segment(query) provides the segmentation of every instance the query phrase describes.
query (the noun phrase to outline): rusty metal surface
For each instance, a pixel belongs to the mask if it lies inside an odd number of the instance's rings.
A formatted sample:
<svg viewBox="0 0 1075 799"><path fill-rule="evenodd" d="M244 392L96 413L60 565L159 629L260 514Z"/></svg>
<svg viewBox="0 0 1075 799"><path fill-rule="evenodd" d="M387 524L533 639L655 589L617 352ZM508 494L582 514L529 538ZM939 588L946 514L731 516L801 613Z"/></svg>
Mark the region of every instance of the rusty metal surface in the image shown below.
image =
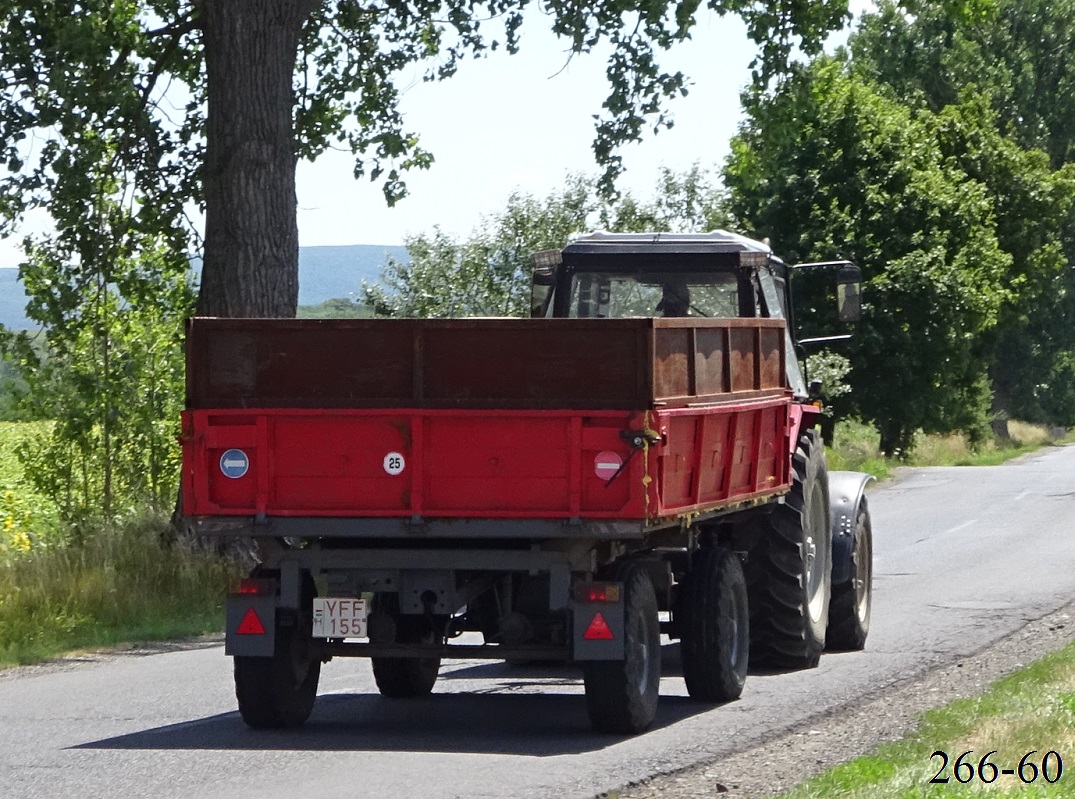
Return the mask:
<svg viewBox="0 0 1075 799"><path fill-rule="evenodd" d="M656 319L295 320L195 319L187 321L187 408L497 408L642 410L783 393L784 334L782 320L750 319Z"/></svg>

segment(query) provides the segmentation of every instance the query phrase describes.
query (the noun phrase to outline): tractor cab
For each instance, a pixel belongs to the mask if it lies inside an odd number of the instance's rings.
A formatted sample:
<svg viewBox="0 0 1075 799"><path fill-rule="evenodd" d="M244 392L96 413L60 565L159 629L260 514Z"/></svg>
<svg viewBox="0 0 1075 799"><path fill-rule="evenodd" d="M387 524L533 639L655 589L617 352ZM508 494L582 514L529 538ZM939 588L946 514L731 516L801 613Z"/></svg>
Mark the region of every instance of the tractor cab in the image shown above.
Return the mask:
<svg viewBox="0 0 1075 799"><path fill-rule="evenodd" d="M640 233L592 233L571 241L563 250L549 250L535 253L531 316L566 318L682 317L735 318L777 318L787 320L786 370L788 385L796 396L807 397L807 389L796 353L788 266L765 243L720 230L702 234ZM860 275L858 268L847 262L827 262L820 264L805 264L795 268L832 266L840 269L837 279L841 321L857 319Z"/></svg>

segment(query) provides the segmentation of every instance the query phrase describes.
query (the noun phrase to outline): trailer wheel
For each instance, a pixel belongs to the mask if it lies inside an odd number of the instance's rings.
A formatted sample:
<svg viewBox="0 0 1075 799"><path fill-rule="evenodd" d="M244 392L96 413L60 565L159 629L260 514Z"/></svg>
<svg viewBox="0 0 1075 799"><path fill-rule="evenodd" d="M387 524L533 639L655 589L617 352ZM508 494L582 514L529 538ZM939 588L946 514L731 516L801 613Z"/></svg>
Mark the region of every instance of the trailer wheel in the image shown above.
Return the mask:
<svg viewBox="0 0 1075 799"><path fill-rule="evenodd" d="M688 693L693 699L709 702L723 702L736 699L741 695L747 675L750 642L748 601L745 578L739 557L728 548L703 548L693 554L692 567L681 597L681 648L683 671Z"/></svg>
<svg viewBox="0 0 1075 799"><path fill-rule="evenodd" d="M860 650L864 648L869 629L872 603L872 529L866 498L862 497L857 514L851 556L850 577L847 581L833 585L826 644L827 650L846 651Z"/></svg>
<svg viewBox="0 0 1075 799"><path fill-rule="evenodd" d="M439 657L425 658L372 657L371 661L374 678L380 693L387 698L408 698L428 695L432 691L438 676L441 661ZM432 643L436 640L433 631L427 629L428 623L426 617L402 615L399 610L399 597L397 593L375 593L373 598L371 611L389 615L395 623L396 634L395 639L397 643Z"/></svg>
<svg viewBox="0 0 1075 799"><path fill-rule="evenodd" d="M234 661L234 679L239 711L244 722L254 729L282 728L299 726L308 719L315 703L322 660L313 653L311 636L312 614L312 599L316 591L309 572L303 574L302 602L298 614L291 624L281 624L281 610L276 613L274 654L270 657L235 656Z"/></svg>
<svg viewBox="0 0 1075 799"><path fill-rule="evenodd" d="M827 475L823 445L815 430L808 430L800 438L792 461L793 485L784 503L777 506L764 522L762 541L748 556L747 573L750 607L751 653L755 663L788 668L812 668L817 666L825 644L831 589L831 537Z"/></svg>
<svg viewBox="0 0 1075 799"><path fill-rule="evenodd" d="M620 734L636 734L648 728L655 717L658 699L661 664L660 631L656 594L650 576L642 566L628 565L621 568L613 579L624 582L625 624L625 658L621 661L593 661L584 663L584 683L588 710L593 728L597 731Z"/></svg>

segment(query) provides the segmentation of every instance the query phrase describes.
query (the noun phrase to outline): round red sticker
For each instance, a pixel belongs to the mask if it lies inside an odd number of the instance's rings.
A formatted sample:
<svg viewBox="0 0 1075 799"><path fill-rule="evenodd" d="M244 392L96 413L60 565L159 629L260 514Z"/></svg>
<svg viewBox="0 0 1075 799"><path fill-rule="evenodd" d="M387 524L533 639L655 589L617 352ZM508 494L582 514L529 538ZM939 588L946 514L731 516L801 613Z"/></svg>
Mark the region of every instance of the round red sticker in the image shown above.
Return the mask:
<svg viewBox="0 0 1075 799"><path fill-rule="evenodd" d="M603 480L609 480L619 471L623 464L623 461L620 455L611 451L605 451L598 454L595 459L594 466L595 473L597 477Z"/></svg>

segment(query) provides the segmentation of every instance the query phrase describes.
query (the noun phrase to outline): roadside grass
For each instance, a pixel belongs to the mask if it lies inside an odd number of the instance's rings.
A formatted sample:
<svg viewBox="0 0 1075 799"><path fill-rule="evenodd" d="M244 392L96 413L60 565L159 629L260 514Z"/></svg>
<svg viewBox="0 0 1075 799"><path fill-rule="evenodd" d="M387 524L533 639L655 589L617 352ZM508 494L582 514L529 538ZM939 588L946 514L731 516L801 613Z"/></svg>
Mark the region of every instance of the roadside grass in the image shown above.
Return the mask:
<svg viewBox="0 0 1075 799"><path fill-rule="evenodd" d="M148 514L119 523L98 525L79 545L33 550L0 560L0 667L35 662L69 651L135 641L165 640L216 631L222 627L223 601L228 585L236 575L233 568L218 559L178 544L163 544L167 520L163 516Z"/></svg>
<svg viewBox="0 0 1075 799"><path fill-rule="evenodd" d="M236 570L217 557L179 544L166 544L167 517L147 511L134 513L115 523L89 522L79 527L79 536L66 535L51 501L32 490L16 454L16 447L48 432L48 422L0 422L0 667L36 662L73 650L108 646L125 642L166 640L221 630L223 622L223 599Z"/></svg>
<svg viewBox="0 0 1075 799"><path fill-rule="evenodd" d="M882 746L869 755L844 763L780 795L780 799L817 799L835 797L850 799L917 799L921 797L985 796L994 797L1045 797L1052 799L1075 798L1075 643L995 683L983 696L954 702L942 708L927 712L919 729L898 742ZM950 757L946 769L940 756L932 757L938 749ZM971 752L963 758L958 780L955 771L957 760L964 752ZM934 777L949 778L946 783L929 783ZM1045 757L1051 785L1042 770ZM998 773L1013 768L1015 775ZM1057 777L1063 759L1063 775ZM998 768L995 778L990 763Z"/></svg>
<svg viewBox="0 0 1075 799"><path fill-rule="evenodd" d="M833 439L827 450L828 467L832 470L844 470L865 472L872 475L879 480L889 477L895 464L880 452L880 435L872 426L856 419L848 419L837 422Z"/></svg>
<svg viewBox="0 0 1075 799"><path fill-rule="evenodd" d="M899 466L985 466L996 465L1051 445L1070 443L1074 440L1072 431L1055 430L1014 420L1009 422L1010 441L995 440L973 447L965 435L917 435L912 450L903 458L885 457L879 449L880 436L873 427L854 418L836 423L833 443L828 452L829 468L867 472L880 480L890 477L893 469Z"/></svg>

